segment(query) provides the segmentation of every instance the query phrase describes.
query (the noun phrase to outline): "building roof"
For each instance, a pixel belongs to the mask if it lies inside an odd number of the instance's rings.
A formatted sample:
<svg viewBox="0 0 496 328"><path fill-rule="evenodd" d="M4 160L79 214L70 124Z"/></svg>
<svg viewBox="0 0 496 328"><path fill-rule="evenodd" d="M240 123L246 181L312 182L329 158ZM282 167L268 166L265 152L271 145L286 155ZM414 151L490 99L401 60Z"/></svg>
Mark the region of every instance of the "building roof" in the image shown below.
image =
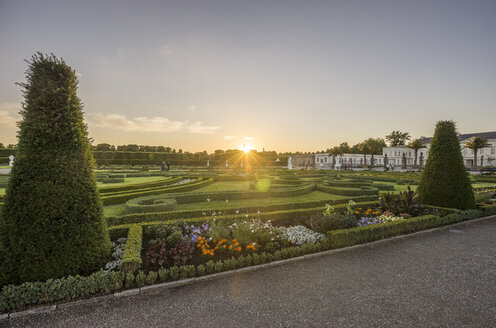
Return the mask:
<svg viewBox="0 0 496 328"><path fill-rule="evenodd" d="M487 140L492 139L496 139L496 130L491 132L472 133L466 134L459 134L458 137L459 141L461 141L474 137L478 137L483 138ZM431 143L432 137L427 138L425 137L421 137L422 141L427 144Z"/></svg>

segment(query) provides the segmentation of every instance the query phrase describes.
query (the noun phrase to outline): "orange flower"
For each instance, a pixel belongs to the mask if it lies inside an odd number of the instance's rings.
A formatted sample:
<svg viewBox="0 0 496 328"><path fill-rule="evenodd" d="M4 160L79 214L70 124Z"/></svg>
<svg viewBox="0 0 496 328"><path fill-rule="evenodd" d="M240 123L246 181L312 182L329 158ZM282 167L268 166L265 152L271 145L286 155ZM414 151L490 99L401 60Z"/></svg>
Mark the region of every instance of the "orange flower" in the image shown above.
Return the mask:
<svg viewBox="0 0 496 328"><path fill-rule="evenodd" d="M226 245L223 245L223 248L226 248Z"/></svg>
<svg viewBox="0 0 496 328"><path fill-rule="evenodd" d="M203 250L203 254L206 255L207 255L207 251L205 250Z"/></svg>
<svg viewBox="0 0 496 328"><path fill-rule="evenodd" d="M197 248L200 248L202 246L199 244L198 243Z"/></svg>
<svg viewBox="0 0 496 328"><path fill-rule="evenodd" d="M217 246L213 249L217 250L219 247L220 246Z"/></svg>
<svg viewBox="0 0 496 328"><path fill-rule="evenodd" d="M231 244L229 247L229 249L230 251L233 247Z"/></svg>
<svg viewBox="0 0 496 328"><path fill-rule="evenodd" d="M359 211L355 211L355 214L359 214Z"/></svg>
<svg viewBox="0 0 496 328"><path fill-rule="evenodd" d="M242 249L243 248L239 247L238 246L237 251L241 251Z"/></svg>

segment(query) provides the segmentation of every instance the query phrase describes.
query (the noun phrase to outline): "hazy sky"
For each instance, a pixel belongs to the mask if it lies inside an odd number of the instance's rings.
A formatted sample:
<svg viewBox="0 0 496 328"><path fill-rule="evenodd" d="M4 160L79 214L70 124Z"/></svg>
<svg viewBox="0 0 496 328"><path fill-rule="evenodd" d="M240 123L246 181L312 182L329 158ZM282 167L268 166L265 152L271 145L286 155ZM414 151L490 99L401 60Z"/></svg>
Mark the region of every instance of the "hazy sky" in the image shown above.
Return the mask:
<svg viewBox="0 0 496 328"><path fill-rule="evenodd" d="M78 94L85 106L85 119L95 143L164 145L192 151L238 148L246 141L259 150L308 151L322 150L345 141L353 144L369 137L383 137L393 130L409 131L414 137L431 136L436 120L454 119L461 133L496 131L496 1L455 0L327 1L208 1L122 1L49 1L0 0L0 143L16 143L15 123L22 98L20 87L13 83L25 81L26 60L37 51L63 57L76 71L80 78Z"/></svg>

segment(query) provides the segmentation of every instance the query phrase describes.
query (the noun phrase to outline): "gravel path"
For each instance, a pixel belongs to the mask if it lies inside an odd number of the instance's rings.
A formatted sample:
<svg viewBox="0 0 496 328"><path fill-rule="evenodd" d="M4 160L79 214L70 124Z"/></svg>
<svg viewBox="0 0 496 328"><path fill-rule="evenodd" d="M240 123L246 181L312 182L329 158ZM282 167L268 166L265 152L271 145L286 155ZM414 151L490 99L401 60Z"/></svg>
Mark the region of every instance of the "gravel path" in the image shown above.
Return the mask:
<svg viewBox="0 0 496 328"><path fill-rule="evenodd" d="M51 314L41 314L5 322L0 327L209 327L496 327L496 219L493 219L357 248L317 258L161 292L105 301L91 305L80 305L58 310Z"/></svg>

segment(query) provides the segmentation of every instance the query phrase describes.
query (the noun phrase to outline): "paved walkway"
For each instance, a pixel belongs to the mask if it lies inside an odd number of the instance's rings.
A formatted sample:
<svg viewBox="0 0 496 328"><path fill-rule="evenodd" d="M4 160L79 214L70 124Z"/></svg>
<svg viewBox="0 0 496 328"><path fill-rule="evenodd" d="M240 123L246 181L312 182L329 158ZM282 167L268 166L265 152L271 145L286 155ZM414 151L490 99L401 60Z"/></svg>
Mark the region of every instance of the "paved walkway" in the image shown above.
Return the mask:
<svg viewBox="0 0 496 328"><path fill-rule="evenodd" d="M80 305L33 317L15 319L11 323L3 322L4 327L293 327L496 327L496 219L468 224L348 250L313 259L156 293L106 301L91 305Z"/></svg>

